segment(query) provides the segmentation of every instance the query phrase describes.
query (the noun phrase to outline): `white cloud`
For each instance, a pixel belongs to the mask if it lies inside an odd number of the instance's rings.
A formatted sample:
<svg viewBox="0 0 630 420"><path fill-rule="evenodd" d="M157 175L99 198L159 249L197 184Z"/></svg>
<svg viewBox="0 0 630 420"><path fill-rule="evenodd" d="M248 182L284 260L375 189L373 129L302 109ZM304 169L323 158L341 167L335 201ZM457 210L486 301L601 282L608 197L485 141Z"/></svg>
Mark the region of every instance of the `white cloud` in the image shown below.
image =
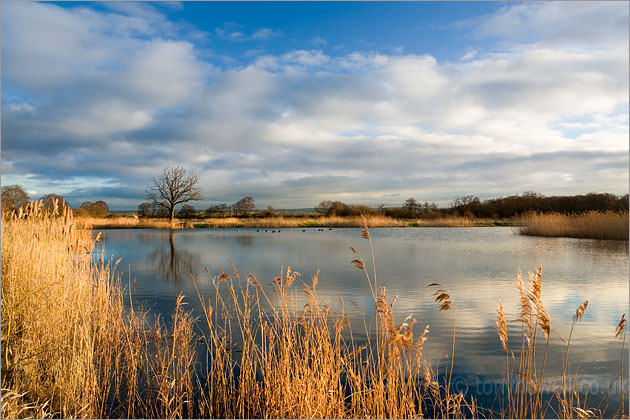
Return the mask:
<svg viewBox="0 0 630 420"><path fill-rule="evenodd" d="M129 107L127 104L118 102L112 102L108 103L101 103L93 105L80 114L75 116L70 116L59 120L58 129L77 136L92 138L101 136L112 133L139 129L147 126L151 122L152 116L147 112Z"/></svg>
<svg viewBox="0 0 630 420"><path fill-rule="evenodd" d="M192 44L185 42L167 42L159 40L148 43L136 52L135 56L130 59L128 67L121 76L121 87L134 96L140 98L148 105L155 107L162 107L173 106L188 98L202 88L203 65L196 59Z"/></svg>
<svg viewBox="0 0 630 420"><path fill-rule="evenodd" d="M472 50L465 53L460 60L463 61L470 60L476 57L477 53L477 51L476 50Z"/></svg>
<svg viewBox="0 0 630 420"><path fill-rule="evenodd" d="M311 39L311 44L312 44L316 47L326 47L327 43L327 41L319 36L316 36Z"/></svg>
<svg viewBox="0 0 630 420"><path fill-rule="evenodd" d="M283 36L281 30L274 30L270 28L263 27L255 29L248 35L243 26L231 22L225 24L223 28L216 28L215 33L221 38L236 42L251 41L265 41Z"/></svg>
<svg viewBox="0 0 630 420"><path fill-rule="evenodd" d="M629 6L627 2L602 1L590 2L545 2L519 3L504 7L494 14L484 18L478 23L477 30L478 35L492 37L507 41L519 43L535 41L563 48L568 46L581 49L604 48L609 49L628 48L627 25Z"/></svg>
<svg viewBox="0 0 630 420"><path fill-rule="evenodd" d="M268 40L282 35L280 31L275 31L269 28L259 28L254 31L251 36L251 39L256 40Z"/></svg>

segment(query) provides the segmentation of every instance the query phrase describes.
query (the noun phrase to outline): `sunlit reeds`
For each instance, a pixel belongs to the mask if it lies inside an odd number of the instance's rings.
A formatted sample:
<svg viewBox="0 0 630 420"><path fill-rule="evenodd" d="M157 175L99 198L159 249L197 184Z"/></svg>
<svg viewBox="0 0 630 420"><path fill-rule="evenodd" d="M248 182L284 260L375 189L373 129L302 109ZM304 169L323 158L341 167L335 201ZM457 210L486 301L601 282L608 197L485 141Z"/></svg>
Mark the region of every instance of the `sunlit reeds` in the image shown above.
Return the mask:
<svg viewBox="0 0 630 420"><path fill-rule="evenodd" d="M505 366L505 389L500 399L502 403L501 416L512 418L547 418L551 413L560 418L583 418L602 417L604 414L601 408L602 404L607 403L608 393L597 406L588 406L586 397L581 394L581 380L582 376L580 363L571 373L570 366L570 346L575 326L583 317L588 307L586 300L576 309L568 338L559 337L565 346L561 355L562 365L561 385L553 390L553 399L545 401L543 397L543 381L549 350L550 335L555 331L551 329L551 319L542 302L542 266L534 273L529 273L530 283L526 292L519 269L516 285L520 296L515 322L520 323L520 350L516 353L510 350L508 344L509 337L505 312L501 300L497 312L496 328L506 357ZM623 353L625 342L625 335L622 347L621 376L621 405L614 416L625 417L625 396L623 386ZM537 332L539 327L543 334L545 345L542 361L537 360ZM625 323L625 313L616 329L615 338L622 334Z"/></svg>
<svg viewBox="0 0 630 420"><path fill-rule="evenodd" d="M184 221L177 221L172 226L168 218L149 218L127 217L103 218L81 216L74 219L77 227L96 230L101 229L167 229L192 227L192 223Z"/></svg>
<svg viewBox="0 0 630 420"><path fill-rule="evenodd" d="M521 217L519 224L521 225L519 232L524 235L559 237L566 237L600 239L628 240L629 228L629 217L628 212L611 212L613 211L601 212L591 211L580 214L564 214L556 213L546 214L535 212L529 213Z"/></svg>
<svg viewBox="0 0 630 420"><path fill-rule="evenodd" d="M115 276L116 261L93 260L91 254L94 243L89 230L77 229L70 211L66 209L47 214L39 203L33 203L18 214L8 215L2 220L2 417L25 417L100 418L108 416L130 417L139 416L150 417L189 416L183 401L192 401L191 376L194 354L186 341L191 338L192 320L186 311L176 310L167 333L160 320L150 324L143 314L130 308L125 309L123 291Z"/></svg>
<svg viewBox="0 0 630 420"><path fill-rule="evenodd" d="M367 215L363 218L359 216L283 217L259 217L239 218L235 217L190 219L176 219L172 227L168 218L161 218L115 217L111 218L75 217L76 226L93 229L176 229L200 227L205 228L341 228L360 228L364 226L364 218L370 227L462 227L493 226L495 221L490 219L472 218L457 216L448 216L426 219L398 219L381 215Z"/></svg>

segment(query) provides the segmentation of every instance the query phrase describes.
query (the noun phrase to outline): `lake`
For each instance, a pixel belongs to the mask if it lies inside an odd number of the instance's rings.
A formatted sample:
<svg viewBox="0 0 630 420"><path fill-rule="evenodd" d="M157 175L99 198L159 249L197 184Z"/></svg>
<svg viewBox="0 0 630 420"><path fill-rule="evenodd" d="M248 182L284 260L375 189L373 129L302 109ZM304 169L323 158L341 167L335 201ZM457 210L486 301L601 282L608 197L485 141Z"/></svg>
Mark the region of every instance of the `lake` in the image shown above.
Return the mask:
<svg viewBox="0 0 630 420"><path fill-rule="evenodd" d="M451 354L452 326L451 312L439 313L428 284L439 283L451 294L456 318L455 389L483 399L494 394L492 388L504 378L505 357L495 327L496 309L501 298L509 321L517 317L519 297L515 284L518 268L522 269L524 282L529 283L528 274L542 264L542 300L551 318L550 352L545 373L545 389L550 392L557 388L562 370L561 356L563 344L559 336L567 338L575 311L584 300L590 301L584 317L576 326L571 341L571 370L579 364L590 394L602 394L608 390L610 382L620 370L622 340L613 338L622 313L628 310L628 242L520 236L510 227L470 228L380 228L371 230L378 284L386 287L388 299L399 296L393 309L398 324L409 315L418 320L416 330L419 334L426 324L431 326L422 355L435 366L440 361L442 371L445 363L444 354ZM369 326L374 318L374 304L365 274L350 263L356 257L349 247L354 247L362 256L370 273L372 269L369 242L360 236L361 229L292 229L226 229L160 230L103 230L105 256L122 259L118 267L124 284L129 283L134 302L167 319L175 305L175 299L181 292L197 317L202 314L195 283L204 297L211 298L215 290L206 268L215 277L221 268L231 274L233 262L244 280L249 269L265 287L288 266L301 273L301 279L309 285L319 269L318 298L336 310L340 308L339 297L343 297L356 341L365 340L364 319ZM508 324L512 348L520 337L520 323ZM618 399L619 387L612 387L611 403ZM296 289L297 299L306 299L300 284Z"/></svg>

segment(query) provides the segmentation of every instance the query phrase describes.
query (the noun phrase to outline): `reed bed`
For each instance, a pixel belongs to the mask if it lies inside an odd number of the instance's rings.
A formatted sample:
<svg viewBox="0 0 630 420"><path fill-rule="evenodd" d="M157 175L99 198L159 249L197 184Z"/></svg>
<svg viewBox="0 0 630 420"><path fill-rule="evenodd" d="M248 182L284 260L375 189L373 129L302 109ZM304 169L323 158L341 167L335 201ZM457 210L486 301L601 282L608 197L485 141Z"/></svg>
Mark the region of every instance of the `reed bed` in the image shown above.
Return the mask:
<svg viewBox="0 0 630 420"><path fill-rule="evenodd" d="M107 218L85 217L78 216L74 220L75 225L80 228L97 230L102 229L173 229L188 228L192 227L192 223L185 221L176 220L172 225L168 218L148 218L126 217Z"/></svg>
<svg viewBox="0 0 630 420"><path fill-rule="evenodd" d="M214 227L232 227L237 226L247 228L263 228L267 227L286 228L311 227L363 227L363 219L359 216L349 216L345 217L333 216L315 218L311 217L299 218L256 218L244 219L230 218L222 219L212 218L204 219L204 222ZM377 215L367 216L366 217L372 227L403 227L407 225L404 221L398 220L390 217Z"/></svg>
<svg viewBox="0 0 630 420"><path fill-rule="evenodd" d="M497 323L506 355L507 382L516 373L529 379L500 397L504 402L502 411L480 410L475 400L451 391L453 363L457 351L455 337L456 304L444 286L434 285L437 310L451 313L453 336L449 367L441 381L421 355L430 327L414 330L416 319L394 319L394 305L377 279L368 223L364 218L361 236L368 240L371 258L365 260L356 250L352 265L363 272L370 287L376 311L374 328L364 327L368 340L360 346L354 339L342 299L337 310L317 299L318 274L307 282L288 266L273 280L271 290L263 286L251 272L243 279L236 269L210 276L216 292L211 298L197 294L203 308L201 319L193 318L183 296L178 297L171 319L163 320L136 309L118 279L115 262L92 257L95 243L90 231L79 228L70 211L45 214L39 204L32 204L22 213L4 217L2 224L2 400L1 417L126 418L407 418L431 417L448 418L507 416L540 417L549 413L540 396L545 360L535 359L535 346L521 344L520 357L511 363L504 310L501 306ZM522 302L520 317L527 343L534 341L539 328L547 341L551 323L540 300L543 276L539 269L526 292L519 275L518 287ZM567 371L556 410L559 417L592 416L603 414L576 399L579 381ZM616 329L624 359L625 315ZM586 309L586 304L576 312L576 324ZM570 336L564 353L569 359ZM628 414L623 407L616 414Z"/></svg>
<svg viewBox="0 0 630 420"><path fill-rule="evenodd" d="M123 229L127 228L148 229L168 229L173 228L177 229L199 227L222 228L232 228L236 227L247 228L287 228L310 227L363 227L361 216L341 217L332 216L315 218L311 217L297 218L270 217L262 218L238 218L234 217L193 219L183 220L175 219L173 226L167 218L137 218L131 217L105 218L77 217L76 221L79 226L92 229ZM385 216L366 216L371 227L403 227L409 224L405 221L399 220Z"/></svg>
<svg viewBox="0 0 630 420"><path fill-rule="evenodd" d="M628 212L611 212L613 211L601 212L591 211L585 213L568 215L557 213L545 214L537 212L529 213L521 217L519 233L525 235L556 237L563 237L618 240L628 240L629 230L629 217Z"/></svg>
<svg viewBox="0 0 630 420"><path fill-rule="evenodd" d="M106 218L78 217L74 220L79 227L91 229L181 229L198 227L203 228L302 228L315 227L362 228L364 223L362 216L349 216L345 217L333 216L326 217L307 217L295 218L285 217L243 218L229 217L180 220L176 219L172 226L168 218L138 218L130 217ZM449 216L426 219L397 219L380 215L369 215L364 217L370 227L460 227L495 226L499 223L507 223L488 219L469 218L458 216Z"/></svg>
<svg viewBox="0 0 630 420"><path fill-rule="evenodd" d="M179 305L171 320L173 326L167 333L161 320L149 325L144 314L124 307L123 290L115 275L116 262L92 259L91 252L100 235L93 239L89 230L78 229L68 208L45 214L40 203L33 203L18 214L4 215L2 223L2 275L1 338L2 360L2 418L37 417L85 418L122 417L182 417L192 396L188 385L192 379L191 361L194 356L190 343L193 320Z"/></svg>

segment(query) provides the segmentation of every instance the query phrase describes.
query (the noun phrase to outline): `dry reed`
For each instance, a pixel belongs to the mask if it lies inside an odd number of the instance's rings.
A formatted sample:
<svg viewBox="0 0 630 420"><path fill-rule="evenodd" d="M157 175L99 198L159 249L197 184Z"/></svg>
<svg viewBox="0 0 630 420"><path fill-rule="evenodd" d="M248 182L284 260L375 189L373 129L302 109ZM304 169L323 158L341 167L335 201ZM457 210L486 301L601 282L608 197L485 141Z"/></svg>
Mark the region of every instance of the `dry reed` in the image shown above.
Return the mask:
<svg viewBox="0 0 630 420"><path fill-rule="evenodd" d="M524 286L520 269L519 268L516 285L520 296L517 318L513 321L521 324L520 351L517 357L508 348L509 337L504 309L501 300L497 312L496 328L506 357L505 366L505 378L506 388L501 398L502 405L501 416L511 418L547 418L550 410L560 418L590 418L603 416L604 412L599 408L607 401L608 393L596 407L587 406L586 396L581 395L581 377L579 364L572 373L569 368L570 352L570 345L576 323L582 319L588 307L586 300L576 309L568 338L560 338L565 344L562 356L562 377L561 386L554 391L554 400L543 402L543 380L549 349L549 339L552 332L550 318L542 302L542 266L534 273L529 273L530 283L527 292ZM625 394L623 388L623 353L626 339L624 335L622 346L621 375L621 404L614 417L625 417ZM536 347L537 331L539 327L543 333L545 341L545 348L541 364L536 359ZM622 334L625 323L625 313L617 327L615 338ZM517 378L517 382L512 382L513 377ZM557 403L556 407L552 405L553 401ZM507 356L512 355L512 360Z"/></svg>
<svg viewBox="0 0 630 420"><path fill-rule="evenodd" d="M337 216L320 217L275 217L253 218L238 218L234 217L176 220L172 227L168 218L148 218L126 217L108 218L76 217L75 222L79 227L93 229L177 229L198 227L217 228L295 228L326 227L341 228L364 227L363 216L349 216L345 217ZM365 215L365 219L370 227L464 227L491 226L495 225L495 221L490 219L479 219L456 216L449 216L427 219L398 219L381 215Z"/></svg>
<svg viewBox="0 0 630 420"><path fill-rule="evenodd" d="M591 211L581 214L574 214L568 215L557 213L546 214L534 212L522 216L519 223L521 227L518 232L525 235L556 237L566 237L599 239L628 240L629 226L629 219L628 212L611 212L613 211L601 212Z"/></svg>

